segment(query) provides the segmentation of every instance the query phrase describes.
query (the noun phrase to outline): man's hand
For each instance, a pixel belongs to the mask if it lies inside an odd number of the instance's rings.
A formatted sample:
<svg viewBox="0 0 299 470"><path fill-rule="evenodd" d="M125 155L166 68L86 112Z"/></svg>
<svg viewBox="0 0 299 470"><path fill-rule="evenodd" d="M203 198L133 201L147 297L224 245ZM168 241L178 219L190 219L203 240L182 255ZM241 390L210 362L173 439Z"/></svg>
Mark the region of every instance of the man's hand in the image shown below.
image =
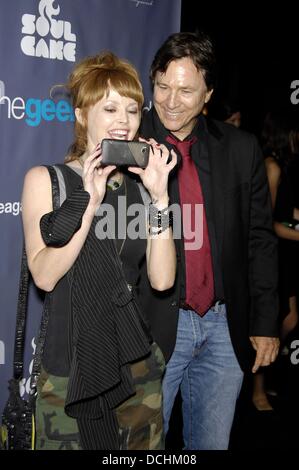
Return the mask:
<svg viewBox="0 0 299 470"><path fill-rule="evenodd" d="M278 338L274 337L252 336L251 335L250 340L252 345L256 352L255 362L253 366L252 371L254 374L260 366L267 366L274 362L278 354L279 346L280 343Z"/></svg>

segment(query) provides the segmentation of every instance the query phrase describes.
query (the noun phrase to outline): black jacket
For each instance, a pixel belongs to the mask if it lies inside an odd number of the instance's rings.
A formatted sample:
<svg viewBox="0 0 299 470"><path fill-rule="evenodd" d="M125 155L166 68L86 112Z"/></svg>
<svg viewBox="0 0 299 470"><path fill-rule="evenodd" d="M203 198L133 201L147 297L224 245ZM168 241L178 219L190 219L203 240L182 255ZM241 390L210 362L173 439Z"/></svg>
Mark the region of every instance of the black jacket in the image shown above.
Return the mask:
<svg viewBox="0 0 299 470"><path fill-rule="evenodd" d="M217 247L219 255L230 333L234 349L241 367L245 370L252 365L253 351L248 336L277 336L278 299L277 294L277 240L272 228L272 211L263 157L255 137L228 124L207 119L208 149L211 171L211 189ZM176 282L173 288L165 292L160 293L151 289L144 274L140 284L140 292L144 307L151 325L154 338L163 350L166 360L170 357L175 345L180 293L180 279L184 257L182 242L177 240L178 268ZM165 129L161 130L161 123L157 126L157 115L153 109L144 116L140 134L145 137L153 137L159 142L164 142ZM172 172L169 183L170 203L179 201L176 178L176 172Z"/></svg>

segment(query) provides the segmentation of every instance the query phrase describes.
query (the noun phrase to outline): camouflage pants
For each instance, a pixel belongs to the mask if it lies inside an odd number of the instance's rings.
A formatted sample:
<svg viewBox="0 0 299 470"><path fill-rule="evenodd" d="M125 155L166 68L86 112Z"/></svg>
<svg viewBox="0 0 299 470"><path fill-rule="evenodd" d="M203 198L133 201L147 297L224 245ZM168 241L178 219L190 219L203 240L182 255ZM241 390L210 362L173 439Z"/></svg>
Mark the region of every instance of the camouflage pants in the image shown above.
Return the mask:
<svg viewBox="0 0 299 470"><path fill-rule="evenodd" d="M131 370L136 390L136 394L116 408L116 416L119 424L120 440L120 449L125 450L159 450L164 449L163 416L162 411L162 389L161 385L165 364L163 355L158 346L154 342L151 354L146 360L139 361L131 365Z"/></svg>
<svg viewBox="0 0 299 470"><path fill-rule="evenodd" d="M164 442L162 408L162 392L161 383L165 366L163 354L154 342L151 354L145 359L130 365L136 393L116 408L115 412L119 425L120 449L125 450L159 450L164 449ZM53 376L42 370L39 380L38 389L38 396L36 404L36 450L81 450L78 428L76 420L67 416L64 411L66 392L69 378Z"/></svg>

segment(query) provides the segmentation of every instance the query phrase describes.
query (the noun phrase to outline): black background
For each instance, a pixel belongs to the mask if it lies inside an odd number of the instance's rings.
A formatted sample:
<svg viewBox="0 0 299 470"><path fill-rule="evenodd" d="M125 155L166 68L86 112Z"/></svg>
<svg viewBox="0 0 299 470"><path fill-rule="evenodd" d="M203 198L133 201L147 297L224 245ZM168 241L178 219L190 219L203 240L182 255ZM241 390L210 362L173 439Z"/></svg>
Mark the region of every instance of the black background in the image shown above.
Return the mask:
<svg viewBox="0 0 299 470"><path fill-rule="evenodd" d="M233 6L231 2L207 2L195 0L182 0L181 31L194 31L198 29L206 31L212 38L216 47L216 51L219 68L219 85L214 97L224 95L240 103L242 114L242 127L257 133L266 111L277 107L290 108L299 116L299 105L293 105L290 101L291 90L290 85L293 80L299 80L299 4L282 1L267 3L261 0L259 4L241 1Z"/></svg>
<svg viewBox="0 0 299 470"><path fill-rule="evenodd" d="M299 80L299 2L281 1L268 3L262 0L258 3L242 1L232 5L231 1L217 2L198 0L182 0L182 8L181 31L190 31L203 30L210 34L216 47L217 61L219 65L219 85L214 94L213 99L226 98L230 101L239 102L242 118L241 127L254 133L259 137L264 117L268 110L290 110L299 119L299 104L295 105L291 103L290 98L292 91L290 86L292 81ZM298 400L299 392L299 382L298 365L292 365L289 356L280 356L267 377L273 380L278 393L277 397L268 397L274 409L273 411L258 411L251 402L252 388L251 375L246 376L237 405L230 441L230 448L234 453L239 450L247 451L246 459L256 451L266 451L267 458L277 457L276 451L298 449L298 434L299 412ZM178 398L167 438L168 448L179 449L182 444L182 437L180 432L182 425L180 409L181 404ZM298 339L299 325L289 336L289 346L293 339Z"/></svg>

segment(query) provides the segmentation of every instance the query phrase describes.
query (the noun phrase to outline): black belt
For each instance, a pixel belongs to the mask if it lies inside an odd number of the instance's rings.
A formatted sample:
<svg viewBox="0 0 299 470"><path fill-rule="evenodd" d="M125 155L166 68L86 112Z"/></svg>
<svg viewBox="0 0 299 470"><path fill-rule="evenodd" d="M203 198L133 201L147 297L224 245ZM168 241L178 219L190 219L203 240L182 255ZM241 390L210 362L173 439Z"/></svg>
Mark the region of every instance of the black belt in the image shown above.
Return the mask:
<svg viewBox="0 0 299 470"><path fill-rule="evenodd" d="M194 308L192 307L183 300L182 299L179 303L179 307L185 310L194 310ZM216 304L221 305L225 304L225 300L223 299L218 299L220 300L216 300L212 306L210 307L212 307Z"/></svg>

